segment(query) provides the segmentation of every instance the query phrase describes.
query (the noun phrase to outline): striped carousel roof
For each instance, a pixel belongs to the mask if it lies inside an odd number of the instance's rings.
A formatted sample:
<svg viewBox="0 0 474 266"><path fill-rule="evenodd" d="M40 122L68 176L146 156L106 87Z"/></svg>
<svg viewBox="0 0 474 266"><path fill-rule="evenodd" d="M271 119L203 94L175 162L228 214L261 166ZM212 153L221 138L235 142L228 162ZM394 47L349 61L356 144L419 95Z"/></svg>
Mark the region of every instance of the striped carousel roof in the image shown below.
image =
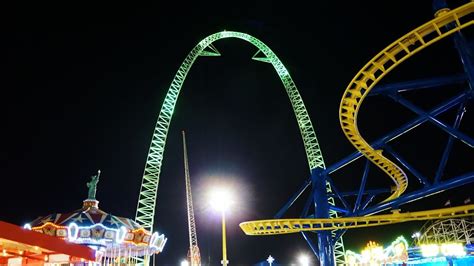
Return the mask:
<svg viewBox="0 0 474 266"><path fill-rule="evenodd" d="M67 226L73 222L81 227L90 226L97 224L101 224L109 228L118 229L123 226L129 230L134 230L144 228L133 220L126 218L112 215L103 211L98 208L98 201L94 200L85 200L83 208L67 213L57 213L39 217L30 223L31 227L40 227L48 223L52 223L58 226Z"/></svg>

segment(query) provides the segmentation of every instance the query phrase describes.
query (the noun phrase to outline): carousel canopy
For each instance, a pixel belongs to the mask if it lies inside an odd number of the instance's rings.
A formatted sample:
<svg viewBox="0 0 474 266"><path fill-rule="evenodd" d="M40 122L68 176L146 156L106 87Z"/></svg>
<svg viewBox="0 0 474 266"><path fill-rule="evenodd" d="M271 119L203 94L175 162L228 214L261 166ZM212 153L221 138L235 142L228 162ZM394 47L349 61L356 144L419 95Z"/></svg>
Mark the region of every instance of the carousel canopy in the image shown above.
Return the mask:
<svg viewBox="0 0 474 266"><path fill-rule="evenodd" d="M49 223L54 225L67 227L70 223L74 223L81 227L91 226L97 224L101 224L108 228L116 229L119 230L122 226L129 230L136 230L142 228L139 224L132 220L127 218L112 215L103 211L98 208L98 201L92 200L85 200L84 203L83 208L67 213L56 213L41 217L39 217L30 223L31 227L40 227Z"/></svg>
<svg viewBox="0 0 474 266"><path fill-rule="evenodd" d="M68 240L75 243L87 245L103 252L106 257L115 256L116 251L119 250L122 257L127 251L129 255L134 254L133 256L145 256L161 252L167 240L164 235L160 235L156 232L152 233L147 230L132 219L116 216L105 212L99 209L98 205L99 201L95 200L96 188L99 178L100 170L97 175L92 177L91 181L86 184L89 189L88 198L84 200L82 208L71 212L63 213L56 213L40 217L24 227L34 231Z"/></svg>

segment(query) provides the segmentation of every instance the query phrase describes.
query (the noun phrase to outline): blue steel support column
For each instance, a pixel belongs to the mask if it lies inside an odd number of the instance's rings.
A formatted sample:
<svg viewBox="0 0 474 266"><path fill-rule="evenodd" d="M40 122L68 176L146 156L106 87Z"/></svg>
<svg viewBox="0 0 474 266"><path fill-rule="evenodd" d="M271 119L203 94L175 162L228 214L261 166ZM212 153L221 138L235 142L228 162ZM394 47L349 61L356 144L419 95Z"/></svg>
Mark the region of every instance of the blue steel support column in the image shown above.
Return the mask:
<svg viewBox="0 0 474 266"><path fill-rule="evenodd" d="M361 182L359 189L359 194L358 192L356 202L353 209L353 212L355 212L359 209L361 200L364 192L368 174L370 167L370 163L371 163L367 158Z"/></svg>
<svg viewBox="0 0 474 266"><path fill-rule="evenodd" d="M375 197L377 195L372 194L368 194L370 195L367 195L365 202L362 204L362 208L363 210L366 209L366 208L372 201Z"/></svg>
<svg viewBox="0 0 474 266"><path fill-rule="evenodd" d="M466 40L461 32L456 32L453 36L455 46L458 51L459 56L463 65L471 91L473 90L474 86L474 65L472 61L472 54ZM433 0L433 10L436 17L439 11L440 12L444 10L449 10L449 8L446 0ZM446 28L450 29L454 26L448 24Z"/></svg>
<svg viewBox="0 0 474 266"><path fill-rule="evenodd" d="M368 96L382 95L386 95L392 93L399 92L403 91L403 92L415 90L422 89L438 88L444 86L463 83L467 79L465 74L463 73L461 74L457 74L450 76L438 77L423 79L414 80L401 82L378 85L372 89Z"/></svg>
<svg viewBox="0 0 474 266"><path fill-rule="evenodd" d="M320 168L312 169L311 174L313 190L313 195L315 211L315 218L329 218L329 211L328 196L326 190L326 183L327 179L325 174L321 174L324 169ZM334 247L332 244L332 237L330 231L320 231L317 233L318 237L318 246L320 266L335 266L335 261Z"/></svg>
<svg viewBox="0 0 474 266"><path fill-rule="evenodd" d="M439 183L435 185L405 194L394 200L386 202L381 203L373 207L355 213L353 216L362 216L374 214L391 208L397 207L403 204L423 198L438 193L464 185L469 183L474 182L474 172L470 172L463 175L455 177L443 182L439 182Z"/></svg>
<svg viewBox="0 0 474 266"><path fill-rule="evenodd" d="M441 177L444 173L444 170L446 166L449 156L453 146L453 137L450 135L449 137L438 168L435 176L434 183L438 183L440 181ZM459 108L457 113L453 127L453 128L458 129L460 125L463 115L466 112L465 103L462 103Z"/></svg>
<svg viewBox="0 0 474 266"><path fill-rule="evenodd" d="M310 179L306 180L300 188L290 199L277 213L274 217L274 219L280 219L284 214L293 204L301 195L309 185L312 182L309 180Z"/></svg>
<svg viewBox="0 0 474 266"><path fill-rule="evenodd" d="M383 137L369 144L375 148L380 148L383 144L395 139L404 134L415 128L428 120L430 118L427 116L418 116L418 117L408 122L402 126ZM429 115L433 117L443 113L455 106L463 102L470 97L467 92L464 92L439 105L427 113ZM359 151L353 153L341 160L331 165L326 167L325 174L330 174L340 169L346 165L354 161L363 156Z"/></svg>
<svg viewBox="0 0 474 266"><path fill-rule="evenodd" d="M387 188L377 188L373 189L366 189L362 191L364 192L359 192L360 190L353 191L349 191L340 193L342 197L354 196L358 196L360 193L363 197L363 195L377 195L381 194L390 193L391 189ZM333 194L329 194L329 196L336 196Z"/></svg>
<svg viewBox="0 0 474 266"><path fill-rule="evenodd" d="M326 176L326 179L329 183L330 184L333 191L333 194L338 198L344 206L346 212L349 211L350 207L346 200L342 197L342 195L330 177L331 176ZM338 208L334 206L330 206L330 209L339 210L337 209L342 210L342 208Z"/></svg>
<svg viewBox="0 0 474 266"><path fill-rule="evenodd" d="M466 74L467 74L467 78L469 85L470 90L472 91L474 87L474 66L472 60L472 52L469 47L464 37L461 32L459 32L454 35L454 39L455 45L457 49Z"/></svg>
<svg viewBox="0 0 474 266"><path fill-rule="evenodd" d="M397 94L398 95L389 95L392 99L406 107L420 116L426 116L430 122L434 125L438 127L450 135L458 139L472 148L474 148L474 139L470 137L456 129L442 122L438 119L426 112L416 106L404 98Z"/></svg>
<svg viewBox="0 0 474 266"><path fill-rule="evenodd" d="M413 174L424 187L430 186L430 182L426 179L428 178L425 177L396 152L392 149L390 145L386 144L385 143L384 148L389 154L390 154L402 165Z"/></svg>
<svg viewBox="0 0 474 266"><path fill-rule="evenodd" d="M318 260L319 260L319 253L318 248L315 244L313 240L311 239L312 235L307 232L302 231L301 233L303 237L306 241L307 243L310 247L314 254L316 255Z"/></svg>

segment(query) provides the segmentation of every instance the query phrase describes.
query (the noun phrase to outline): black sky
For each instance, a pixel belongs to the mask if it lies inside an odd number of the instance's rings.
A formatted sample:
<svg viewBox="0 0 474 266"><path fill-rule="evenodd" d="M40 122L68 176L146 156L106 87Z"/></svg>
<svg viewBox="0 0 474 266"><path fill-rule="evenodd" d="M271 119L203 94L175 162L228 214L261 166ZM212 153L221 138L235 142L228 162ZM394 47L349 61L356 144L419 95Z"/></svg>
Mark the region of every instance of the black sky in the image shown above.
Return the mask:
<svg viewBox="0 0 474 266"><path fill-rule="evenodd" d="M279 57L291 73L311 116L327 166L354 151L339 127L338 110L342 93L357 71L373 56L397 38L432 18L431 1L339 1L270 3L212 2L188 4L178 0L165 3L90 4L48 4L42 3L8 6L3 17L1 100L2 125L0 174L2 185L0 219L20 225L43 215L77 209L87 195L86 182L100 168L102 172L97 194L102 209L118 216L134 218L143 169L152 133L164 97L175 73L182 61L195 44L208 35L225 29L248 33L265 42ZM156 230L167 235L169 240L164 252L156 258L159 264L176 265L187 253L187 232L181 138L180 130L187 131L188 146L199 241L204 262L218 265L220 260L220 221L206 206L205 192L212 182L224 182L238 187L239 204L229 219L229 259L234 264L248 265L264 259L270 254L281 262L290 263L299 252L311 252L301 236L295 235L268 237L247 237L237 226L244 220L271 218L308 176L308 168L298 128L283 86L270 65L250 60L256 48L240 40L226 39L213 44L223 53L222 57L198 59L188 76L179 99L168 136L156 208ZM451 41L444 41L407 62L383 81L396 81L457 73L462 70ZM427 176L433 176L446 136L427 124L393 145ZM413 116L409 111L382 97L368 98L360 117L360 130L369 141L381 136ZM407 237L423 223L408 223L398 226L349 231L345 236L348 248L359 249L369 240L390 241L401 233ZM472 193L471 185L418 202L413 208L440 207L449 198L457 206ZM447 171L453 175L472 171L473 150L456 143L457 156L450 160ZM359 181L362 160L333 177L342 188L353 189ZM408 96L426 109L457 89L451 88L435 94L422 92ZM468 108L461 130L474 136L473 117ZM387 177L375 174L368 179L373 184L390 185ZM451 121L453 115L448 113L444 121ZM453 7L463 1L451 1ZM297 215L301 208L289 213Z"/></svg>

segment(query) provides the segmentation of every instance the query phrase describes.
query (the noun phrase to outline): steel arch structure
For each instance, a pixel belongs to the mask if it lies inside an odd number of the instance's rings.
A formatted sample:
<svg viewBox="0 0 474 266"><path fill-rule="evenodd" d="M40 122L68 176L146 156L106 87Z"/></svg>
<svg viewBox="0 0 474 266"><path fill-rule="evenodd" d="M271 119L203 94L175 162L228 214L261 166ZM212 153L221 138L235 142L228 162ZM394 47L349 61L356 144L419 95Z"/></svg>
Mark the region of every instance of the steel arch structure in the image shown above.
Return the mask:
<svg viewBox="0 0 474 266"><path fill-rule="evenodd" d="M152 139L147 158L140 191L135 220L149 230L153 227L157 193L161 168L165 147L167 135L176 103L180 92L187 75L195 61L200 56L220 56L219 51L211 44L218 40L228 38L237 38L248 42L255 46L258 50L252 59L264 62L269 63L273 66L282 82L287 93L297 120L298 125L303 141L310 171L321 171L325 169L325 165L318 141L311 120L305 107L304 103L290 74L276 54L264 43L251 35L239 32L231 31L223 31L211 35L199 42L189 53L179 68L169 88L165 98L154 130ZM344 250L342 238L339 238L335 244L336 257L339 261L343 261ZM329 182L323 182L324 194L333 194L332 190ZM335 206L335 204L333 196L324 197L325 205ZM337 212L332 209L328 212L328 217L337 217ZM331 235L325 232L323 234L327 240ZM277 213L276 218L281 217L282 213ZM335 237L335 232L332 232L332 237ZM309 186L309 183L304 186Z"/></svg>

